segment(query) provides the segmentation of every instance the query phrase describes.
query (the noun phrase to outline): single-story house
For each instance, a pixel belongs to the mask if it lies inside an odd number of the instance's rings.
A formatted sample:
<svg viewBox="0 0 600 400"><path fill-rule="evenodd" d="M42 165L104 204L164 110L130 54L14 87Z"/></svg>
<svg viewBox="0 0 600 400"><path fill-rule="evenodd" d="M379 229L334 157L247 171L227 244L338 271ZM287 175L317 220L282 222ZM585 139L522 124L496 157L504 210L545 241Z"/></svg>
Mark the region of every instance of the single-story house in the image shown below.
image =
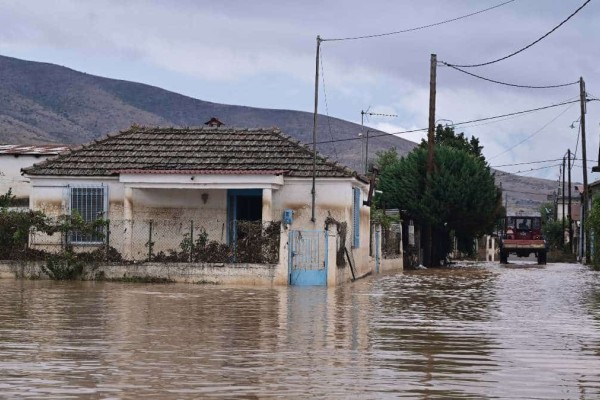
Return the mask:
<svg viewBox="0 0 600 400"><path fill-rule="evenodd" d="M21 174L21 169L31 166L35 163L55 156L68 150L68 147L64 145L25 145L5 144L0 146L0 195L6 194L10 189L15 197L15 206L27 207L29 203L30 183L28 179L24 178Z"/></svg>
<svg viewBox="0 0 600 400"><path fill-rule="evenodd" d="M31 180L32 189L30 207L52 216L69 215L76 212L88 221L101 217L110 221L110 244L127 260L146 260L149 254L166 254L171 250L183 247L182 238L192 238L190 244L200 240L228 244L238 241L236 223L240 221L282 222L281 230L290 232L289 239L281 248L306 268L311 269L311 253L318 258L327 258L328 247L319 240L308 243L308 238L315 232L323 232L328 222L335 221L349 255L354 261L356 273L362 274L374 269L374 258L370 256L370 208L362 203L368 197L369 181L353 171L318 154L315 162L311 149L274 128L262 129L245 129L210 126L198 128L165 128L133 126L127 130L65 153L23 170L25 177ZM74 246L85 247L103 244L93 235L74 235L68 238ZM50 236L36 239L34 245L41 249L51 250L61 245L61 238ZM314 213L312 204L313 160L315 164L314 185Z"/></svg>

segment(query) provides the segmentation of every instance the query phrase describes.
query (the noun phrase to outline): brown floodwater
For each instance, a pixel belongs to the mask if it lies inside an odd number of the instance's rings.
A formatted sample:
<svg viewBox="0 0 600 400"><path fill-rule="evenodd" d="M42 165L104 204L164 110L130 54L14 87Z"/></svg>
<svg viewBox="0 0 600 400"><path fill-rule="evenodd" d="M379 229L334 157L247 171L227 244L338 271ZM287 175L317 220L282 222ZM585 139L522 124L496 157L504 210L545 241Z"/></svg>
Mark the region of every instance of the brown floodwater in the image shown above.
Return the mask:
<svg viewBox="0 0 600 400"><path fill-rule="evenodd" d="M426 270L371 277L340 288L272 288L174 284L157 285L92 282L64 282L0 280L0 398L133 398L144 397L166 399L219 397L268 398L443 398L522 398L600 399L600 274L575 264L550 264L543 268L488 265Z"/></svg>

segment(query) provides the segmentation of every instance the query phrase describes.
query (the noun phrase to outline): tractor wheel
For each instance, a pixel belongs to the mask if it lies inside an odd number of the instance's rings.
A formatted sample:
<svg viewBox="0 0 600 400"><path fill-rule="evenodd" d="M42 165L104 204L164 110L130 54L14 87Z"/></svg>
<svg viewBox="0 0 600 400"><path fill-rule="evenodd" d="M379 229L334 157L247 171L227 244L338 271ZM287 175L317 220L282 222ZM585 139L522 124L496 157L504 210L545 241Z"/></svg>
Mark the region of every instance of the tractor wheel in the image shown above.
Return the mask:
<svg viewBox="0 0 600 400"><path fill-rule="evenodd" d="M546 257L547 255L546 250L543 250L538 252L538 258L537 256L538 264L541 265L545 265L546 263Z"/></svg>
<svg viewBox="0 0 600 400"><path fill-rule="evenodd" d="M500 252L500 263L503 264L507 264L508 262L508 251L501 249Z"/></svg>

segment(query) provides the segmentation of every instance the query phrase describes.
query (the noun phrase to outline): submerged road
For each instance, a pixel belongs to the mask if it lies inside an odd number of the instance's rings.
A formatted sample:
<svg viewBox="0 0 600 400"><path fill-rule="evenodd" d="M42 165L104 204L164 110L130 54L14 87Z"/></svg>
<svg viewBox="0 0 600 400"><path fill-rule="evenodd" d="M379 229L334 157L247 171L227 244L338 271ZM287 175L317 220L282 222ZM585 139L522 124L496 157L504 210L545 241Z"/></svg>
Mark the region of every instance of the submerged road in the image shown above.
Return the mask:
<svg viewBox="0 0 600 400"><path fill-rule="evenodd" d="M163 399L210 397L363 398L521 398L600 399L600 274L577 264L549 264L541 268L531 263L511 264L506 267L491 263L436 270L424 270L371 277L337 289L313 288L247 288L205 285L164 285L0 280L0 398L126 398L150 396Z"/></svg>

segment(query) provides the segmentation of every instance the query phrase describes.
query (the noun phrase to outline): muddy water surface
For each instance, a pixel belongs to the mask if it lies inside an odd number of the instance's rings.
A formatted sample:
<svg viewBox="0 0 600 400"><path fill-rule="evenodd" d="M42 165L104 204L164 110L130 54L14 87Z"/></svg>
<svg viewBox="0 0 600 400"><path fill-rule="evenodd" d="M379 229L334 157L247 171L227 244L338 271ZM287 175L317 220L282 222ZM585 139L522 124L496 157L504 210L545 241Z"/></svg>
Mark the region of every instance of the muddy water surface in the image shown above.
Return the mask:
<svg viewBox="0 0 600 400"><path fill-rule="evenodd" d="M428 270L372 277L338 289L308 288L248 288L202 285L160 285L0 280L0 398L122 398L151 397L165 399L218 397L355 398L600 398L600 275L579 265L550 264L544 268L501 267L495 264L446 270Z"/></svg>

